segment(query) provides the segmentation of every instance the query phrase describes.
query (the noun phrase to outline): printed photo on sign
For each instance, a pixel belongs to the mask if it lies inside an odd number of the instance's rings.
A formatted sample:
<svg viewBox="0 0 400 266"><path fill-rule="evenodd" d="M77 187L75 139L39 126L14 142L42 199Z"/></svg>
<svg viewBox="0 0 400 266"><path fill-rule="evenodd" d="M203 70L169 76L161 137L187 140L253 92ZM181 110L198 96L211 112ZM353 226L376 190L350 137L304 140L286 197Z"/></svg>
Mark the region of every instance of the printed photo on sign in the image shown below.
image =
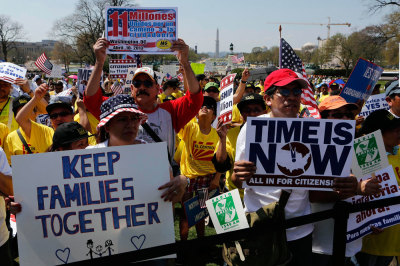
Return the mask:
<svg viewBox="0 0 400 266"><path fill-rule="evenodd" d="M206 201L207 208L214 225L217 234L248 228L249 226L245 214L238 190L239 189L237 189L230 191Z"/></svg>
<svg viewBox="0 0 400 266"><path fill-rule="evenodd" d="M138 8L130 7L107 7L106 11L105 30L106 28L105 36L110 44L107 52L110 54L127 54L131 53L138 54L169 54L173 53L171 50L172 42L177 40L177 8L156 8L142 7Z"/></svg>
<svg viewBox="0 0 400 266"><path fill-rule="evenodd" d="M350 213L348 221L348 231L346 237L346 243L353 241L366 235L372 233L371 226L383 229L400 223L400 204L384 207L371 209L355 213ZM353 204L357 204L367 202L383 199L400 196L399 188L395 174L391 165L387 166L387 167L376 172L376 178L379 180L382 187L381 192L377 194L366 196L356 196L346 200L347 201ZM360 180L366 180L372 176L365 176Z"/></svg>
<svg viewBox="0 0 400 266"><path fill-rule="evenodd" d="M375 64L364 59L360 58L357 63L343 89L340 94L348 103L356 103L361 100L365 101L368 99L372 92L384 69Z"/></svg>
<svg viewBox="0 0 400 266"><path fill-rule="evenodd" d="M337 177L347 177L350 173L355 125L355 121L343 120L330 120L287 118L249 117L247 122L245 155L247 160L254 162L257 168L255 175L244 184L248 187L255 186L267 186L283 188L318 190L333 190L333 179Z"/></svg>
<svg viewBox="0 0 400 266"><path fill-rule="evenodd" d="M18 241L20 265L56 265L81 261L133 251L175 242L172 206L170 202L165 202L161 197L162 191L157 188L170 180L166 142L139 145L36 154L12 157L15 200L21 203L23 210L17 215ZM36 167L25 167L32 164Z"/></svg>
<svg viewBox="0 0 400 266"><path fill-rule="evenodd" d="M381 93L383 94L373 95L371 95L365 103L359 115L359 116L363 116L365 118L374 111L382 109L389 110L390 108L386 100L386 96L385 93Z"/></svg>
<svg viewBox="0 0 400 266"><path fill-rule="evenodd" d="M369 175L380 169L386 168L389 164L381 132L380 130L367 134L354 140L354 150L352 164L352 173L357 177L362 177L366 175Z"/></svg>

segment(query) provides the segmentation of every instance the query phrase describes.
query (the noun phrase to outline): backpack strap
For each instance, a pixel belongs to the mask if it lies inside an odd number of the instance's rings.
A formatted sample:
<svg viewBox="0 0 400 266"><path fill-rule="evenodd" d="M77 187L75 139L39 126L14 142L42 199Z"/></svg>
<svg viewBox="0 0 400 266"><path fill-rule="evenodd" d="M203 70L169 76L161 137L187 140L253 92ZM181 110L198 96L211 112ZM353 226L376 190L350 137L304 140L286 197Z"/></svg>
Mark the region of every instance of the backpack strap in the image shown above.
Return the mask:
<svg viewBox="0 0 400 266"><path fill-rule="evenodd" d="M143 128L155 142L162 142L161 138L157 135L151 127L146 122L141 125ZM170 163L170 164L172 168L171 162L172 164L171 156L167 148L168 159Z"/></svg>
<svg viewBox="0 0 400 266"><path fill-rule="evenodd" d="M26 150L29 153L27 154L32 154L32 152L30 148L29 147L29 146L24 138L21 133L19 127L17 130L17 133Z"/></svg>

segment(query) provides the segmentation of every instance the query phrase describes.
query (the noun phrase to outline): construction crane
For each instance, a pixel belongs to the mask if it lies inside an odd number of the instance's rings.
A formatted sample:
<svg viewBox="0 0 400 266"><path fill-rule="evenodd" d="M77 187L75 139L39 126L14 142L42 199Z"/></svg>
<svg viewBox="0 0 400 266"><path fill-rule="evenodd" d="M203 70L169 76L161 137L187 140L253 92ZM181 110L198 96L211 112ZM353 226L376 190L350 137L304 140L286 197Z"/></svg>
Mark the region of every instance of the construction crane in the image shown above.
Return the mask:
<svg viewBox="0 0 400 266"><path fill-rule="evenodd" d="M351 25L352 24L345 22L347 23L331 23L331 19L332 18L328 17L328 23L306 23L288 22L283 22L279 23L275 22L267 22L267 24L288 24L305 25L314 25L327 26L327 39L331 38L330 37L330 32L331 26L346 26L350 27Z"/></svg>

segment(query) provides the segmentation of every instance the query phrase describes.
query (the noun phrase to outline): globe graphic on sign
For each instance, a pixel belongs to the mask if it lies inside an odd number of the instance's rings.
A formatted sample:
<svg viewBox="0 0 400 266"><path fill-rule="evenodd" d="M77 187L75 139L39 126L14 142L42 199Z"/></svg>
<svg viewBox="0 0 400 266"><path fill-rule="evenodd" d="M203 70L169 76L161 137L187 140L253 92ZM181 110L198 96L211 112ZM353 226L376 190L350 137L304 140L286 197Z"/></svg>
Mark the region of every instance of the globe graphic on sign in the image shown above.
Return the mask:
<svg viewBox="0 0 400 266"><path fill-rule="evenodd" d="M365 156L364 163L373 161L374 160L375 160L378 154L378 149L370 149L369 146L369 140L365 140L365 141L360 142L355 151L356 154L365 154Z"/></svg>
<svg viewBox="0 0 400 266"><path fill-rule="evenodd" d="M280 151L277 152L277 156L276 160L277 166L282 173L286 176L290 177L294 177L299 176L305 173L311 164L312 158L309 148L303 144L299 142L290 142L283 146Z"/></svg>
<svg viewBox="0 0 400 266"><path fill-rule="evenodd" d="M227 206L226 199L223 199L219 202L218 202L215 209L216 213L224 213L225 215L225 219L224 217L225 223L231 222L235 217L236 213L236 212L235 208L228 208Z"/></svg>

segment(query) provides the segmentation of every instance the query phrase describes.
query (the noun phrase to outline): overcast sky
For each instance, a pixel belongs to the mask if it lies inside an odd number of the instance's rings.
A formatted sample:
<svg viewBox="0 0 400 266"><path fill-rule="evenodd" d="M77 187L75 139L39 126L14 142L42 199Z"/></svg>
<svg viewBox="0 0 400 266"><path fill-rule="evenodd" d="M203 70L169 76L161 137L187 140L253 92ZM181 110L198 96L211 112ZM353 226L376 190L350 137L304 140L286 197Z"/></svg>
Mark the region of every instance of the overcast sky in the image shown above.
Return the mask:
<svg viewBox="0 0 400 266"><path fill-rule="evenodd" d="M234 44L235 52L250 52L253 47L260 46L265 46L269 47L279 45L279 22L306 23L327 23L330 16L332 23L351 23L351 27L343 26L331 26L331 36L338 32L348 34L355 30L359 30L369 25L379 24L383 22L384 16L392 10L388 8L374 14L369 13L368 4L374 0L337 0L333 1L323 0L286 0L282 1L270 0L249 0L245 1L231 0L137 0L134 2L143 7L178 7L178 36L183 39L192 47L197 44L199 52L215 52L216 29L219 27L220 51L228 51L230 42ZM0 14L9 15L12 19L20 22L24 26L27 41L39 41L45 39L53 39L51 32L52 26L56 20L73 13L78 0L18 0L14 1L2 0ZM297 48L308 42L316 44L318 36L325 39L327 35L327 27L318 25L306 25L282 24L283 29L282 35L292 47Z"/></svg>

